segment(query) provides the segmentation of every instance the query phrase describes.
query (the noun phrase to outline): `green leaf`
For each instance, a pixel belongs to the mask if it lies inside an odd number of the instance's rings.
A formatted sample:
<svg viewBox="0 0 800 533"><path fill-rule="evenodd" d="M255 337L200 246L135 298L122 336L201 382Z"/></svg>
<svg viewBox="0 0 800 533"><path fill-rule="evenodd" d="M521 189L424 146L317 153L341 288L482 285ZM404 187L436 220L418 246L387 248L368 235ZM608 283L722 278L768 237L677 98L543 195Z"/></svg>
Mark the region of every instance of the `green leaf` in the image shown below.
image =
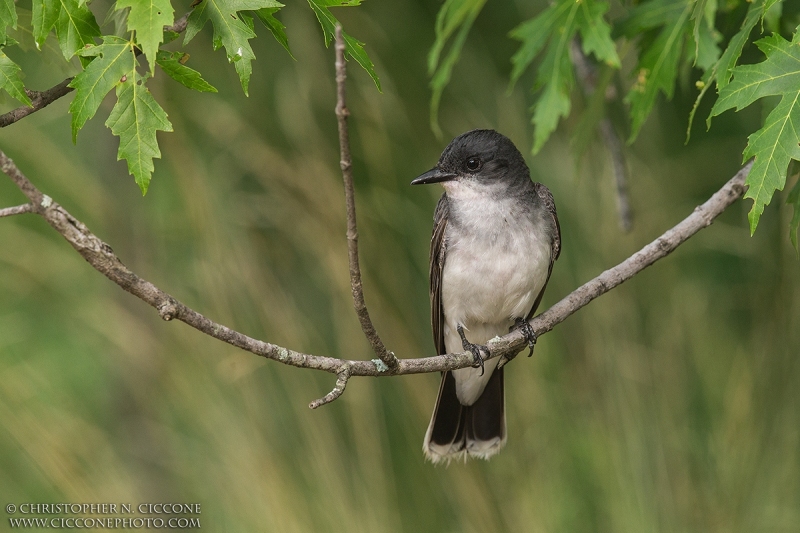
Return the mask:
<svg viewBox="0 0 800 533"><path fill-rule="evenodd" d="M688 143L693 122L696 112L704 96L712 84L716 84L718 90L723 89L730 79L731 71L741 55L743 48L760 17L764 7L764 0L756 0L750 5L738 32L732 37L723 53L715 63L707 67L701 78L696 84L700 91L690 112L687 128L686 141ZM711 115L707 119L707 127L710 127Z"/></svg>
<svg viewBox="0 0 800 533"><path fill-rule="evenodd" d="M37 49L41 49L44 44L48 34L55 24L59 16L60 10L60 3L56 0L32 0L32 25L34 38Z"/></svg>
<svg viewBox="0 0 800 533"><path fill-rule="evenodd" d="M164 31L162 44L166 44L169 43L179 38L180 34L174 31L168 30Z"/></svg>
<svg viewBox="0 0 800 533"><path fill-rule="evenodd" d="M586 55L593 54L599 61L616 68L620 68L620 61L614 42L611 38L611 28L604 18L605 13L609 10L609 5L604 2L581 1L577 19L577 23L582 39L582 49Z"/></svg>
<svg viewBox="0 0 800 533"><path fill-rule="evenodd" d="M4 44L6 42L7 34L7 27L10 26L16 29L17 25L17 15L14 0L0 0L0 44Z"/></svg>
<svg viewBox="0 0 800 533"><path fill-rule="evenodd" d="M255 11L255 13L262 22L270 31L274 37L286 50L293 59L294 57L291 52L288 42L288 38L283 23L274 16L275 14L280 8L263 8Z"/></svg>
<svg viewBox="0 0 800 533"><path fill-rule="evenodd" d="M428 72L432 76L430 85L432 90L430 106L430 125L437 137L442 135L438 122L438 112L442 94L451 79L453 68L457 62L472 25L480 12L486 0L446 0L440 9L437 17L435 30L436 38L428 56ZM448 53L441 59L443 49L455 32L455 37L451 43Z"/></svg>
<svg viewBox="0 0 800 533"><path fill-rule="evenodd" d="M800 247L798 247L798 226L800 226L800 179L798 179L787 197L787 204L793 205L793 216L790 225L790 231L789 233L792 244L799 256L800 254Z"/></svg>
<svg viewBox="0 0 800 533"><path fill-rule="evenodd" d="M94 57L87 67L70 82L69 86L75 88L75 97L70 105L69 111L72 115L72 139L76 142L78 132L84 125L96 112L104 97L116 86L133 77L136 61L134 50L134 43L114 36L105 36L103 44L83 49L78 54L84 57Z"/></svg>
<svg viewBox="0 0 800 533"><path fill-rule="evenodd" d="M787 170L791 159L800 160L800 31L796 31L791 43L777 34L760 40L755 43L766 56L766 60L757 64L740 66L733 69L733 78L721 93L710 114L715 116L731 108L741 109L766 96L781 96L780 102L768 115L762 128L749 136L747 146L744 152L744 159L756 158L746 181L748 188L744 198L752 198L754 203L748 215L752 235L755 230L764 208L770 201L776 190L782 190L785 184Z"/></svg>
<svg viewBox="0 0 800 533"><path fill-rule="evenodd" d="M630 38L636 37L644 31L660 27L673 22L682 15L686 8L692 4L684 0L652 0L640 4L615 25L615 29L613 34L615 38L623 35Z"/></svg>
<svg viewBox="0 0 800 533"><path fill-rule="evenodd" d="M94 37L99 37L101 33L94 16L87 6L79 4L78 0L55 0L55 6L59 13L55 23L56 32L61 49L65 59L69 59L87 45L95 45Z"/></svg>
<svg viewBox="0 0 800 533"><path fill-rule="evenodd" d="M17 25L17 14L14 0L0 0L0 45L5 44L7 36L7 27L10 26L16 29Z"/></svg>
<svg viewBox="0 0 800 533"><path fill-rule="evenodd" d="M574 76L568 50L572 36L565 32L562 39L555 40L550 43L542 65L539 70L538 83L544 85L544 90L535 105L532 121L535 127L534 135L533 154L538 152L555 129L560 118L568 116L571 108L570 93L574 85Z"/></svg>
<svg viewBox="0 0 800 533"><path fill-rule="evenodd" d="M709 38L711 38L711 43L715 43L722 38L714 33L715 27L715 19L718 5L716 0L696 0L690 19L694 20L692 35L695 48L694 59L694 64L699 66L705 69L718 59L719 55L718 50L713 60L709 62ZM702 56L706 66L702 66L701 59ZM706 50L702 49L705 44Z"/></svg>
<svg viewBox="0 0 800 533"><path fill-rule="evenodd" d="M637 136L644 122L652 110L659 92L663 92L668 98L672 98L677 71L682 49L689 27L689 19L691 12L691 3L683 3L682 12L672 9L668 12L673 14L677 13L677 17L667 23L653 42L643 50L636 71L638 77L625 99L631 106L632 129L629 142L633 142Z"/></svg>
<svg viewBox="0 0 800 533"><path fill-rule="evenodd" d="M182 52L170 52L159 50L157 56L156 63L172 78L187 87L200 92L212 92L216 93L217 89L204 80L199 72L184 65L184 63L189 55Z"/></svg>
<svg viewBox="0 0 800 533"><path fill-rule="evenodd" d="M163 28L172 24L174 19L174 11L169 0L117 0L115 10L130 8L127 24L129 30L135 31L136 41L150 64L150 71L152 75L159 45L163 42L164 35Z"/></svg>
<svg viewBox="0 0 800 533"><path fill-rule="evenodd" d="M511 38L523 42L511 59L512 64L511 83L512 87L544 47L557 24L561 23L565 15L572 7L570 2L562 1L549 7L537 16L521 24L508 33Z"/></svg>
<svg viewBox="0 0 800 533"><path fill-rule="evenodd" d="M430 125L437 137L442 135L438 122L438 110L444 88L448 85L452 74L452 70L457 61L472 25L483 7L485 0L446 0L437 15L436 28L436 39L428 55L428 66L429 72L432 76L430 85L432 90L430 106ZM452 41L448 52L442 60L441 54L446 44L457 30L455 37Z"/></svg>
<svg viewBox="0 0 800 533"><path fill-rule="evenodd" d="M133 175L143 194L146 194L154 168L153 158L161 158L156 136L157 131L172 131L172 126L165 112L144 85L145 79L137 74L116 86L117 102L105 124L111 129L112 133L120 138L118 160L126 159L129 172Z"/></svg>
<svg viewBox="0 0 800 533"><path fill-rule="evenodd" d="M20 76L21 68L15 63L0 49L0 89L4 90L11 96L28 106L32 105L31 101L25 92L23 83Z"/></svg>
<svg viewBox="0 0 800 533"><path fill-rule="evenodd" d="M307 0L310 6L314 12L322 28L326 46L330 44L335 37L335 27L338 21L329 11L328 7L343 7L360 5L360 0ZM346 54L353 58L370 76L375 84L378 90L381 91L380 81L375 70L374 65L364 49L364 44L343 31L343 37L345 41L345 48Z"/></svg>
<svg viewBox="0 0 800 533"><path fill-rule="evenodd" d="M712 115L716 116L724 111L735 107L737 111L743 109L764 96L792 94L800 88L800 38L796 32L792 44L777 34L760 40L755 43L766 56L766 60L760 63L736 67L733 71L734 79L721 91L718 99L712 109Z"/></svg>
<svg viewBox="0 0 800 533"><path fill-rule="evenodd" d="M609 8L608 3L597 0L559 0L537 16L519 25L509 33L512 38L521 41L520 49L512 56L511 82L512 86L540 53L545 48L542 64L538 67L534 90L543 89L533 107L532 122L535 126L533 152L538 152L556 128L560 119L569 115L571 108L571 94L574 84L574 76L569 45L579 31L581 36L583 53L593 54L599 61L612 68L620 68L620 59L611 36L611 28L604 18Z"/></svg>
<svg viewBox="0 0 800 533"><path fill-rule="evenodd" d="M762 19L762 25L765 25L770 32L776 33L780 33L781 18L783 14L783 0L766 0L764 12Z"/></svg>
<svg viewBox="0 0 800 533"><path fill-rule="evenodd" d="M695 45L694 64L699 68L705 71L717 63L720 57L721 51L717 43L722 39L722 35L713 28L703 24L699 29L696 35L691 35ZM694 40L699 38L699 42Z"/></svg>
<svg viewBox="0 0 800 533"><path fill-rule="evenodd" d="M574 77L569 50L570 43L578 28L576 21L579 10L580 4L571 0L566 0L571 6L560 26L554 31L553 38L548 46L542 65L538 68L537 85L545 87L534 107L532 122L535 126L534 135L533 153L537 153L556 128L560 117L567 117L571 107L570 94L574 84Z"/></svg>
<svg viewBox="0 0 800 533"><path fill-rule="evenodd" d="M248 22L246 17L241 16L237 11L246 10L256 10L264 8L280 7L279 3L272 0L202 0L194 9L189 18L184 43L188 43L210 19L214 30L212 43L215 50L224 45L229 62L233 63L239 77L244 93L248 96L248 87L252 69L251 62L256 58L248 40L256 36L252 26L252 21Z"/></svg>
<svg viewBox="0 0 800 533"><path fill-rule="evenodd" d="M764 0L755 0L749 7L747 13L739 31L731 38L728 46L720 58L717 70L716 78L718 91L721 91L727 84L731 77L731 72L741 55L744 46L747 42L750 34L764 12Z"/></svg>

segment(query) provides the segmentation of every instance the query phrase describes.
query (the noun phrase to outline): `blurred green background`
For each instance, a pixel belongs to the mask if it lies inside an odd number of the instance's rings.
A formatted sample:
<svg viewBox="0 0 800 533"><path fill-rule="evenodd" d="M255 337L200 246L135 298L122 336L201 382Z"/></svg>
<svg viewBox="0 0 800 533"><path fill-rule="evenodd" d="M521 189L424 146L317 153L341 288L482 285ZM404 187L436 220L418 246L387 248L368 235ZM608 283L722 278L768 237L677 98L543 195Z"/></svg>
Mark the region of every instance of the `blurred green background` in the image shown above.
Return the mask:
<svg viewBox="0 0 800 533"><path fill-rule="evenodd" d="M517 358L507 374L508 447L491 461L435 467L423 460L421 445L439 383L436 375L351 380L342 399L312 412L307 403L332 389L333 376L264 360L204 336L181 323L164 323L153 310L101 276L40 218L28 214L0 220L0 502L200 502L203 529L210 531L547 531L586 532L800 531L800 267L785 231L790 215L783 193L768 207L754 237L747 236L747 202L740 202L674 253L577 313L539 341L534 358ZM348 279L343 199L334 113L333 49L325 49L313 12L301 1L281 10L296 62L260 27L249 99L222 52L211 53L209 27L187 47L193 66L221 91L218 95L193 93L158 73L151 85L176 130L159 136L162 152L148 195L143 199L124 163L115 161L118 140L102 125L114 102L108 100L71 146L67 98L0 132L0 145L34 183L89 226L134 271L213 319L261 339L310 353L356 359L373 358L353 312ZM428 126L427 59L438 2L374 2L336 12L349 32L365 42L383 83L383 95L352 61L348 86L362 263L368 305L379 333L400 358L434 355L429 323L427 265L431 219L439 188L410 188L411 179L431 167L450 138L472 128L496 127L527 153L531 143L527 97L533 74L507 92L512 26L542 10L544 3L490 3L476 22L440 108L444 139L435 139ZM691 143L683 145L686 114L696 92L687 80L670 103L661 103L627 154L635 225L630 235L619 231L609 159L598 142L578 166L567 134L573 117L530 163L533 178L553 189L561 221L563 245L542 309L647 243L686 216L738 170L747 134L758 127L758 108L717 118L707 134L698 121ZM65 77L31 53L14 56L27 71L26 86L43 90ZM0 207L24 203L24 197L2 176ZM106 7L98 0L92 6L101 21Z"/></svg>

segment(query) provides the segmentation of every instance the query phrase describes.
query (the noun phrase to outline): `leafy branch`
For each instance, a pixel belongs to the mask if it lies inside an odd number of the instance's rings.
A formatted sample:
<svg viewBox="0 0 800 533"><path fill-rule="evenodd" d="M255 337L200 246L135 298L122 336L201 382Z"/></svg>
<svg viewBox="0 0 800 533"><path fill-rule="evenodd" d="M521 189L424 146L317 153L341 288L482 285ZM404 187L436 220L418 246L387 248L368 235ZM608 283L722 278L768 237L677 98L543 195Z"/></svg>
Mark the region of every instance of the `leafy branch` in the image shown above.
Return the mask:
<svg viewBox="0 0 800 533"><path fill-rule="evenodd" d="M629 144L635 141L661 94L671 99L682 72L691 77L698 92L694 107L688 112L688 133L702 99L714 93L708 90L714 86L719 94L708 119L733 107L739 110L766 96L781 96L780 104L768 114L761 127L751 135L743 159L755 158L747 195L754 200L749 216L751 232L755 231L759 217L777 190L783 190L790 160L799 160L798 133L800 114L795 97L800 86L800 48L798 40L800 17L796 10L784 9L785 0L733 0L723 3L712 0L646 0L611 12L607 2L599 0L556 0L537 15L510 30L509 37L521 43L511 59L510 85L517 83L529 69L535 67L531 121L534 127L532 153L538 153L563 119L571 114L576 72L583 67L578 63L588 58L602 65L605 84L611 81L613 72L627 88L623 100L628 112ZM428 59L432 78L431 115L435 131L439 131L436 120L443 92L450 80L473 23L485 5L485 0L447 0L440 9L436 29L436 39ZM773 35L755 42L766 58L761 64L737 66L753 35L759 36L769 31ZM608 121L590 105L582 121L597 124L601 133L610 131ZM800 194L789 194L786 200L800 213ZM790 235L795 243L800 214L791 220ZM577 38L582 55L570 54L570 43ZM623 52L636 56L623 62L620 57Z"/></svg>
<svg viewBox="0 0 800 533"><path fill-rule="evenodd" d="M105 123L120 140L118 158L126 160L130 172L144 195L148 191L154 169L153 159L161 157L156 133L173 131L166 112L149 91L146 83L156 75L156 66L172 79L190 89L202 92L218 92L197 71L187 66L188 53L164 48L185 32L184 45L192 41L210 19L212 28L211 43L215 51L223 46L247 96L255 55L249 41L257 36L253 20L257 17L281 45L291 54L285 28L275 15L284 5L274 0L198 0L191 11L176 21L170 0L116 0L111 10L122 23L121 35L103 31L85 0L32 0L31 11L25 13L26 31L38 50L42 50L50 34L54 34L63 59L68 62L77 55L82 71L44 92L31 91L24 87L22 68L6 54L6 49L20 45L9 35L8 28L17 28L19 7L13 2L2 0L0 4L0 88L24 105L0 117L0 127L9 125L75 90L75 98L70 106L73 142L77 141L78 131L96 114L103 99L113 90L117 100ZM333 7L360 5L358 0L309 0L309 5L319 20L326 45L330 43L337 20L329 10ZM345 33L346 52L365 68L380 90L380 84L373 64L365 52L363 43Z"/></svg>

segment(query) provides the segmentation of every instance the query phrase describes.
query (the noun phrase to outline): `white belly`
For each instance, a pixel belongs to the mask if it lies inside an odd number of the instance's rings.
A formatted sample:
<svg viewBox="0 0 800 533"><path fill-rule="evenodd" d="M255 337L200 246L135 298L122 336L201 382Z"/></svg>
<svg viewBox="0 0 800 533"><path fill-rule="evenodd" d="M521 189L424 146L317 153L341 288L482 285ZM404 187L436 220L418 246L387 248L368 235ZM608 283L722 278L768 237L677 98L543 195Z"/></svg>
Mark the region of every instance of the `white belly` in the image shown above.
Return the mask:
<svg viewBox="0 0 800 533"><path fill-rule="evenodd" d="M448 232L444 270L442 276L442 303L444 310L444 336L446 350L451 353L464 351L456 327L461 324L469 341L474 344L484 344L492 338L508 333L516 318L526 317L547 279L551 250L550 242L528 220L521 222L492 218L489 213L467 231ZM499 359L495 359L486 363L484 376L480 376L480 369L468 368L454 371L458 398L463 405L472 405L480 396Z"/></svg>

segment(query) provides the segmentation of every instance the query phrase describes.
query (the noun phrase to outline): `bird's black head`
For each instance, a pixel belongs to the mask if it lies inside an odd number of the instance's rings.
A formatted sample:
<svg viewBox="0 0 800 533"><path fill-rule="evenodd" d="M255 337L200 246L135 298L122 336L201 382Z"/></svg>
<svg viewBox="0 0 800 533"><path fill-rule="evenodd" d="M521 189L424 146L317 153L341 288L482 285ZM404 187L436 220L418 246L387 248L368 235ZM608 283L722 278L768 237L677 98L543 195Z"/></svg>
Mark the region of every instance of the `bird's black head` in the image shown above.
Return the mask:
<svg viewBox="0 0 800 533"><path fill-rule="evenodd" d="M486 184L504 182L508 185L530 181L528 168L520 152L508 138L493 130L472 130L457 137L445 148L436 167L423 174L411 182L412 185L454 181L471 181L477 185L482 183Z"/></svg>

